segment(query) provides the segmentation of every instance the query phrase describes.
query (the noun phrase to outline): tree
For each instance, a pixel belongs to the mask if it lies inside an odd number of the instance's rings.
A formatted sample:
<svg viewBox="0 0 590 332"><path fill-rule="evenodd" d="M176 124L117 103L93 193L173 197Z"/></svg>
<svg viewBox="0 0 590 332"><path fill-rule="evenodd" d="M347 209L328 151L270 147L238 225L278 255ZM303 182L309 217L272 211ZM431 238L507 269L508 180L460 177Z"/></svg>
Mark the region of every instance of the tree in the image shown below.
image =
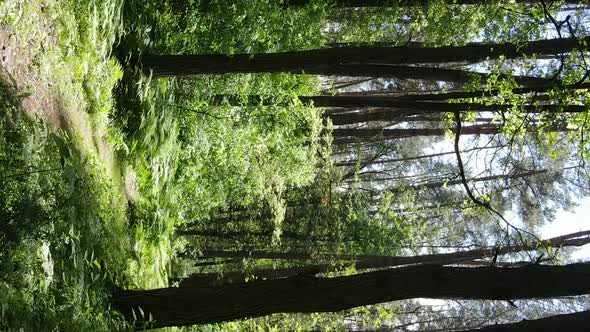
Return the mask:
<svg viewBox="0 0 590 332"><path fill-rule="evenodd" d="M454 301L444 308L435 308L423 305L415 301L404 301L399 310L402 314L396 316L396 321L394 325L384 326L376 331L461 331L465 332L490 331L586 331L587 329L584 322L588 320L589 311L572 312L572 310L584 310L586 307L582 301L578 302L574 299L548 300L520 301L516 309L511 302L487 301ZM556 303L551 309L545 308L543 304Z"/></svg>
<svg viewBox="0 0 590 332"><path fill-rule="evenodd" d="M472 265L476 266L489 265L489 262L481 261L482 259L500 256L523 251L542 250L547 247L558 248L573 246L582 246L590 243L590 231L585 231L565 235L539 241L509 245L479 248L451 253L432 254L413 256L387 256L365 255L356 256L334 255L314 255L302 252L296 253L249 251L223 251L207 250L203 251L204 258L256 259L306 260L315 262L324 259L350 261L357 270L387 268L396 266L422 264L449 264ZM272 279L283 278L299 274L314 275L339 270L339 267L328 264L313 264L301 266L275 269L264 269L247 272L209 273L196 273L181 281L181 286L192 285L196 286L214 283L228 283L244 282L250 279ZM520 266L530 264L532 262L521 262ZM515 266L513 263L505 263L509 265Z"/></svg>
<svg viewBox="0 0 590 332"><path fill-rule="evenodd" d="M190 59L183 64L195 64L198 66L207 67L203 70L206 72L220 73L233 72L280 72L284 71L292 73L299 73L304 72L310 74L337 75L364 76L370 75L375 77L380 76L386 76L405 79L428 81L443 81L461 83L466 83L474 76L482 80L486 80L490 78L494 79L496 75L484 73L480 74L475 73L471 73L466 70L459 70L455 68L465 68L468 62L480 61L484 58L480 55L475 55L470 53L476 52L477 47L484 45L484 48L479 48L479 50L485 51L485 47L504 45L506 44L472 44L462 48L461 49L466 56L461 56L461 63L450 63L447 61L459 61L459 56L455 56L453 52L459 50L459 48L450 48L446 47L440 48L432 48L424 47L424 45L435 44L430 41L426 41L421 45L414 44L410 42L404 47L384 47L380 49L395 49L399 51L395 56L400 56L391 60L384 55L379 59L371 56L361 59L360 57L354 58L356 55L346 58L337 58L334 54L343 52L345 53L351 50L362 50L379 51L378 45L370 45L370 44L360 47L357 45L350 45L340 48L336 51L329 49L331 53L327 56L323 52L324 50L307 51L308 53L301 52L283 53L279 54L281 58L272 58L272 55L266 54L255 54L253 55L239 54L235 56L211 56L214 57L218 57L217 60L210 57L211 63L207 64L205 60L205 65L202 64L198 58L196 63L192 63ZM410 122L415 120L419 121L436 120L445 112L447 112L451 109L456 110L459 108L464 107L466 111L473 111L477 110L486 111L493 111L497 110L506 111L508 120L514 115L518 116L521 112L510 112L510 109L518 102L514 100L500 100L506 96L506 91L505 87L499 84L495 89L502 90L501 92L493 90L489 90L487 86L485 92L482 84L474 89L482 89L482 91L478 91L462 92L462 95L457 94L453 95L456 97L451 97L451 93L447 94L445 93L438 93L437 95L425 93L419 93L420 90L423 90L425 85L427 85L433 89L443 89L443 86L435 86L435 82L420 82L412 81L407 83L407 85L414 84L416 85L411 87L419 91L413 96L403 96L399 99L388 99L384 98L378 99L372 98L342 99L320 96L302 97L298 99L305 103L313 103L317 106L326 107L337 107L346 108L348 112L358 107L365 107L380 103L385 106L391 108L388 110L382 109L383 112L378 114L374 113L370 114L364 110L353 115L349 114L330 114L333 118L333 123L337 125L360 124L364 124L365 129L376 129L376 124L368 123L372 121L389 121L393 119L401 121ZM267 234L274 234L273 231L281 231L287 229L288 231L283 232L284 237L292 234L297 235L298 240L306 237L306 234L310 234L307 241L311 242L311 239L319 239L327 241L331 241L335 238L330 238L323 233L319 232L313 233L314 232L305 233L305 228L301 227L286 228L291 225L286 226L288 218L286 218L281 225L271 225L268 227L270 223L266 222L265 216L256 215L257 207L250 207L252 213L238 213L235 219L233 214L228 213L232 221L237 221L228 226L229 222L223 224L224 230L221 232L215 233L209 231L214 229L220 225L208 225L208 230L204 231L200 230L202 237L215 237L217 236L224 237L224 235L233 235L235 242L232 246L225 245L221 242L228 239L217 238L210 240L216 248L228 248L228 250L240 250L236 248L242 248L245 243L251 248L259 248L265 245L264 238L268 238ZM528 89L528 91L522 93L527 93L525 105L529 104L529 107L524 109L529 112L542 111L546 113L556 113L560 108L556 106L554 100L548 101L548 99L543 99L535 97L534 101L541 101L539 105L550 104L554 104L546 107L544 106L537 107L537 103L531 102L529 97L536 91L532 91L531 87L540 85L544 88L551 85L551 88L560 87L565 83L559 80L569 78L566 74L555 75L556 79L538 78L525 76L517 77L509 77L509 75L504 75L499 78L506 79L501 81L510 81L510 78L514 78L518 83L526 86L520 89ZM479 97L492 96L496 91L499 96L500 94L498 105L493 105L495 104L472 102L470 106L465 107L467 102L462 105L461 104L449 105L445 103L440 103L440 105L433 105L433 103L428 104L410 103L419 100L425 101L442 100L446 100L454 98L470 98L469 93L471 93L473 97ZM297 274L300 277L305 276L312 277L308 275L313 272L306 271L305 269L296 269L289 267L279 273L275 270L267 271L262 270L268 262L266 261L255 261L255 265L258 265L259 270L263 276L263 278L274 278L278 276L285 277L282 273L284 272L287 276L293 277L293 274ZM437 187L433 192L437 190L437 195L429 195L433 200L425 200L422 202L430 202L432 207L432 202L440 202L437 198L439 197L438 192L443 191L452 191L456 194L458 188L449 188L449 190L439 190L442 186L461 182L454 180L450 182L441 182L442 176L437 168L435 162L429 169L435 171L429 174L433 174L429 179L436 177L438 177L436 182L431 182L428 188ZM510 172L503 171L505 172L501 175L479 176L473 175L475 180L473 182L488 180L499 180L506 176L507 178L512 174L525 174L516 172L515 173L513 168ZM432 209L434 211L429 211L425 218L422 216L423 219L427 219L429 216L433 220L437 227L441 228L441 223L443 227L448 226L444 223L445 215L441 216L440 215L435 217L434 214L442 214ZM468 126L465 129L464 133L468 133L472 129L476 132L482 132L486 129L490 129L491 132L497 132L500 127L499 125L493 126L481 126L473 128ZM376 205L373 200L369 208L364 209L360 208L355 211L349 210L364 216L367 215L372 216L370 215L376 211L373 209ZM325 207L325 205L329 205L331 200L331 196L323 195L320 204L320 199L315 200L315 205L320 205L320 208ZM179 64L182 66L182 62L189 58L188 57L172 57L168 59L171 66L175 66ZM162 75L177 75L172 71L177 69L176 73L180 72L179 68L174 69L170 69L171 67L162 71L154 70L155 76ZM400 199L389 204L393 206L400 208L408 207L410 200ZM370 144L365 144L359 149L355 156L359 156L363 154L370 154L366 151L374 151L379 148L366 147ZM425 50L436 51L439 53L440 57L427 59L425 54L421 53ZM555 50L549 51L544 56L556 58L558 54L566 53L570 51L563 50ZM433 61L437 65L430 67L417 66L418 64L409 61ZM363 190L368 191L366 186L359 185L358 187L349 189L350 196L354 196L356 190L361 191ZM298 250L297 248L304 248L299 250L307 249L296 242L293 246L289 245L285 246L290 252ZM255 216L254 218L258 217L258 219L253 222L248 221L248 226L238 225L239 221ZM253 108L245 110L244 114L240 114L240 121L244 120L248 121L252 120L251 118L245 119L252 113L249 113ZM413 172L417 170L420 171L424 171L417 167L413 167L410 174L399 176L396 173L393 177L397 179L403 176L412 177L414 176ZM391 115L396 112L395 108L401 108L409 114L404 114L405 118L398 117L397 114ZM374 237L367 236L367 233L363 233L357 238L361 238L367 242L374 242ZM469 218L459 218L461 222L468 221L472 221L478 219L477 213L473 213ZM507 50L508 57L516 57L521 55L515 55L521 50ZM413 56L415 52L418 57L422 57L421 60L417 60L413 58L411 60L407 60L403 57L409 54ZM435 133L431 131L427 131L431 128L418 128L419 131L412 132L414 133ZM504 120L502 128L509 128L505 131L509 131L515 127L514 126L510 127L507 122L505 117ZM296 210L305 203L303 199L295 202L300 205L291 208L292 210ZM363 252L359 250L358 247L354 247L354 249L350 250L350 254L358 254ZM439 112L434 117L430 114L420 115L420 113L428 113L428 111L433 109L433 108L438 110L434 110L433 113ZM262 97L257 101L255 96L253 99L249 100L257 104L263 104ZM449 45L453 43L458 43L454 40L446 40L441 44L445 45ZM510 69L505 70L502 69L489 72L508 73L512 71ZM453 172L454 168L450 167L444 167L444 171L448 174ZM485 56L493 60L498 56L489 52ZM231 93L230 90L215 91L211 89L211 93ZM415 195L420 199L425 196L422 192L428 190L419 190L421 191ZM298 223L299 220L303 219L300 214L296 218L292 218L293 223ZM253 232L261 236L251 241L252 237L248 237L248 234L253 235ZM392 250L398 250L398 243L390 243ZM544 169L551 170L546 167L529 167L528 170L535 169L539 170ZM332 251L327 250L323 252L330 252L347 253L349 252L344 250L340 251L333 250ZM464 7L460 8L448 6L451 8L460 9L462 10L469 9L479 10L477 9ZM482 225L492 220L484 218L480 221ZM271 256L274 258L280 258L282 254L286 254L283 252L277 252L278 255ZM412 178L411 183L418 183L419 181L423 181L424 178L420 178L417 182L415 178ZM201 248L208 246L202 242L201 243L202 238L198 238ZM422 41L422 37L409 34L412 39L417 38ZM412 124L406 126L402 125L400 129L408 129L412 127ZM441 125L437 124L434 124L432 129L440 129ZM338 186L339 184L332 185L332 182L328 185L331 191L331 189ZM535 120L544 120L536 114L533 115ZM239 280L244 275L232 275L231 278L235 277ZM148 65L150 61L148 57L145 62L147 70L149 71ZM473 122L473 119L478 119L471 117L468 121L466 116L465 118L465 122ZM356 10L345 9L338 12L351 12ZM342 137L339 143L347 139L353 140L347 136L346 137ZM233 265L226 267L226 270L233 269L237 266ZM334 234L342 230L340 229L332 228ZM258 222L265 223L262 227L256 227ZM376 191L372 191L373 197L383 193L377 193ZM452 222L456 222L456 218L445 218ZM270 103L274 106L277 104L274 100L270 99ZM420 8L413 8L414 12L421 12ZM230 206L227 209L223 210L225 212L234 208ZM299 94L312 94L311 92L307 91ZM399 41L393 45L397 45L404 44L402 40L401 44ZM415 66L404 66L409 63L417 65ZM220 67L215 67L218 59L219 61ZM181 63L171 63L177 60L181 60ZM397 254L393 252L391 253L384 253L384 255L388 254L392 255ZM466 196L459 197L459 194L452 197L464 198ZM381 145L386 145L379 142L374 146ZM508 140L512 146L513 141L509 138ZM261 90L254 93L266 93ZM194 287L182 287L186 289L191 289ZM215 254L209 251L208 255L213 255ZM402 183L406 181L401 180L396 182ZM231 48L234 50L240 50L240 48ZM287 61L282 57L283 55L287 57ZM393 132L384 132L388 134L394 134ZM248 260L248 263L254 262L254 260ZM200 73L196 71L188 74ZM261 76L275 76L273 75L259 75ZM416 149L412 155L416 156ZM452 201L449 200L444 202L445 204ZM241 52L250 52L248 51L244 51L242 47ZM258 111L262 108L256 108L255 111ZM259 49L253 53L261 52ZM281 61L270 61L273 59L279 60ZM213 102L206 106L210 106L214 104ZM364 96L367 97L379 97L377 96ZM480 241L490 240L485 238ZM499 123L498 118L494 122ZM559 126L555 126L559 130L561 130ZM451 163L447 163L445 166L451 165ZM486 184L486 188L489 192L489 188ZM232 97L226 98L231 101ZM232 112L238 110L234 109L231 109ZM580 107L577 107L582 111L584 110ZM565 105L571 102L564 102ZM579 106L577 103L572 106ZM566 135L559 135L560 138ZM328 142L327 147L331 148ZM253 77L257 77L258 75L252 75ZM499 172L493 172L493 174L497 174ZM199 269L199 271L203 271L205 269ZM389 82L384 80L387 85ZM501 206L499 205L493 205L496 207ZM350 238L357 235L353 234ZM499 40L508 40L503 38ZM310 48L301 48L305 50ZM293 55L295 55L302 55L299 57ZM405 104L399 102L401 102L408 102ZM345 128L336 128L340 130ZM494 171L499 170L496 167ZM505 206L501 204L502 209ZM406 51L405 55L401 54ZM171 71L166 72L169 68ZM290 48L282 48L286 50ZM227 104L223 100L224 105ZM323 102L325 106L321 106ZM415 113L419 113L417 117ZM549 125L553 125L552 121ZM406 132L407 134L411 134L410 132ZM459 146L455 149L459 150ZM406 172L410 167L406 168ZM470 172L468 173L472 174L475 172ZM503 182L508 182L508 178L507 181L500 181ZM482 186L480 182L478 186ZM320 233L320 237L316 234ZM443 1L438 2L443 4ZM242 75L245 76L252 76L250 75ZM396 135L391 135L390 138ZM204 113L208 116L210 114ZM255 227L251 225L256 224ZM492 237L492 244L494 240ZM327 196L326 200L323 199ZM475 32L478 29L474 29ZM516 38L511 40L517 40ZM157 68L157 64L154 68ZM520 73L520 70L516 71ZM548 90L542 90L545 92ZM547 95L543 95L544 98ZM238 102L235 104L239 104L239 100ZM198 106L198 103L194 104ZM216 115L212 115L213 118ZM484 115L478 115L481 117ZM409 141L408 139L403 141ZM458 206L454 206L455 209ZM231 220L228 217L227 220ZM281 243L285 245L285 242ZM234 303L236 302L232 301L230 302ZM187 302L183 303L187 305ZM529 46L524 46L525 48ZM361 133L357 131L356 133ZM530 175L533 173L525 175ZM461 201L460 199L456 201ZM314 208L313 206L310 210ZM208 276L204 278L211 277ZM298 210L304 209L302 208ZM572 128L570 127L565 128Z"/></svg>
<svg viewBox="0 0 590 332"><path fill-rule="evenodd" d="M361 165L360 169L364 168L363 165L383 164L399 162L403 162L424 159L430 159L432 158L450 155L455 155L455 151L449 151L447 152L443 152L431 154L412 156L389 159L380 159L383 155L377 155L370 158L359 160L342 161L335 164L337 166L355 166L357 162L361 161ZM466 153L476 151L480 151L488 149L498 149L503 146L491 146L489 147L481 147L463 150L461 153Z"/></svg>
<svg viewBox="0 0 590 332"><path fill-rule="evenodd" d="M420 92L406 92L402 93L397 91L392 92L382 91L381 93L368 91L345 93L336 94L338 96L389 96L392 100L401 101L441 101L454 99L473 98L483 98L497 96L501 92L498 90L485 90L473 91L455 90L443 92L442 91ZM530 85L519 88L512 89L511 93L516 95L537 94L546 93L552 91L557 92L581 90L585 90L590 89L590 83L585 83L562 85L562 82L557 80L549 80L548 84L530 86Z"/></svg>
<svg viewBox="0 0 590 332"><path fill-rule="evenodd" d="M590 293L590 285L587 281L590 276L590 264L571 264L562 266L533 265L515 268L482 267L478 268L446 267L438 265L425 265L377 271L354 275L331 278L321 278L305 275L300 275L282 279L257 281L249 283L227 284L221 286L166 288L150 290L126 291L112 295L112 305L130 320L136 317L146 323L153 317L152 327L179 326L203 323L213 323L249 317L257 317L280 312L325 312L338 311L359 306L422 297L437 298L506 300L581 295Z"/></svg>
<svg viewBox="0 0 590 332"><path fill-rule="evenodd" d="M381 268L405 265L422 264L455 264L464 261L470 261L476 259L480 259L522 251L537 250L547 247L578 246L584 245L590 242L590 231L583 231L538 241L533 241L526 243L494 247L487 247L458 252L412 256L383 256L371 255L349 256L327 255L326 258L341 260L351 260L355 262L356 269L370 269ZM315 255L309 253L295 252L275 252L253 251L237 251L203 250L203 258L217 257L215 258L262 259L309 260L316 259ZM316 266L312 270L317 270L317 273L326 272L327 268Z"/></svg>
<svg viewBox="0 0 590 332"><path fill-rule="evenodd" d="M353 7L357 8L368 7L384 7L389 6L393 7L408 6L421 6L424 2L428 4L428 1L404 0L333 0L329 2L336 7ZM488 0L446 0L447 3L451 5L485 5L491 2ZM289 0L285 2L287 6L304 6L309 4L311 0ZM542 0L516 0L516 3L525 4L541 4L545 2ZM586 1L582 0L569 0L563 2L566 4L586 4Z"/></svg>
<svg viewBox="0 0 590 332"><path fill-rule="evenodd" d="M546 332L567 330L568 331L586 331L588 327L588 321L590 321L590 311L584 311L567 314L557 315L534 320L524 320L515 323L487 326L483 328L479 329L466 330L465 332L508 332L512 331L517 332L523 331Z"/></svg>
<svg viewBox="0 0 590 332"><path fill-rule="evenodd" d="M346 144L362 142L379 141L397 138L409 138L419 136L444 136L447 129L441 128L405 128L383 129L378 128L360 129L352 129L344 128L342 129L334 129L333 132L335 139L333 144ZM502 132L502 128L498 125L494 124L484 124L480 125L466 126L462 128L461 135L483 135L498 134ZM546 132L566 132L570 130L564 126L557 127L545 129ZM530 132L536 132L539 130L531 127L526 130Z"/></svg>
<svg viewBox="0 0 590 332"><path fill-rule="evenodd" d="M316 107L333 107L348 108L371 107L386 107L409 111L445 112L464 111L507 111L515 107L515 105L497 104L486 105L479 103L469 103L465 102L459 103L437 102L421 101L411 100L412 96L341 96L334 96L323 95L319 96L298 96L297 98L303 103L312 104ZM553 112L560 111L568 113L578 113L585 112L588 107L580 105L523 105L525 111L534 113L543 112ZM239 96L229 95L215 95L211 101L212 106L221 104L225 101L231 105L239 105L243 102ZM263 96L253 95L248 97L248 104L255 105L263 105L273 101ZM338 113L331 116L338 116Z"/></svg>
<svg viewBox="0 0 590 332"><path fill-rule="evenodd" d="M478 62L488 59L497 59L501 58L512 59L535 54L544 55L548 54L555 55L570 52L581 47L585 43L590 42L590 37L578 38L562 38L531 41L523 45L510 43L472 44L463 46L425 47L342 47L292 52L226 55L214 54L190 55L145 55L142 60L143 69L148 74L152 73L155 77L176 76L188 76L202 74L248 73L265 72L284 72L329 75L342 75L342 68L354 70L355 66L375 64L398 65L429 63L435 64L455 62Z"/></svg>

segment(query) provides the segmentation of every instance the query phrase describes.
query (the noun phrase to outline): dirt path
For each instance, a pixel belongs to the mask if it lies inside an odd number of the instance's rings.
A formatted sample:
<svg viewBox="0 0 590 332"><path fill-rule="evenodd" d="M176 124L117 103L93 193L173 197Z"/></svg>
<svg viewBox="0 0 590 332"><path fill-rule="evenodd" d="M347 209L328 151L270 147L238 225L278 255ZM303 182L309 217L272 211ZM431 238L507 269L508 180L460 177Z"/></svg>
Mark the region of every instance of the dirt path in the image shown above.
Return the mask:
<svg viewBox="0 0 590 332"><path fill-rule="evenodd" d="M30 69L37 58L38 54L35 54L38 49L47 49L55 46L55 40L52 35L52 31L49 27L45 27L48 33L40 40L38 39L34 40L26 37L20 36L12 32L5 26L0 26L0 78L7 89L12 93L20 97L21 103L24 111L33 118L39 118L49 124L54 128L59 128L64 129L65 125L65 120L63 114L59 111L60 105L59 99L51 88L51 83Z"/></svg>
<svg viewBox="0 0 590 332"><path fill-rule="evenodd" d="M19 100L25 113L34 119L38 119L44 122L54 131L64 130L74 141L78 149L87 153L93 154L105 167L126 200L134 200L136 196L133 172L123 171L108 141L106 130L93 130L90 117L86 110L85 98L81 95L71 98L65 99L60 95L55 78L49 73L42 73L39 67L47 51L57 48L54 32L50 25L40 21L34 30L45 32L31 35L22 35L10 30L7 26L0 26L0 84Z"/></svg>

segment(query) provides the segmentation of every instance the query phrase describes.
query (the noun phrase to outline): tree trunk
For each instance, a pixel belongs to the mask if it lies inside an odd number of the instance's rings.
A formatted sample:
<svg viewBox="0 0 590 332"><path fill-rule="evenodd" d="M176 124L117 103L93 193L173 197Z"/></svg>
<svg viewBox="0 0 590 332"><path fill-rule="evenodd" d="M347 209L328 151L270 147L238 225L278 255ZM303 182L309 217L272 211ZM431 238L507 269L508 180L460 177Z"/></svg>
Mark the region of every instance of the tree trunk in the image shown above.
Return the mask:
<svg viewBox="0 0 590 332"><path fill-rule="evenodd" d="M515 105L484 105L480 103L455 103L437 102L415 101L409 101L393 96L299 96L299 100L304 103L312 103L316 107L341 107L345 108L368 107L374 107L395 108L408 111L447 112L462 111L491 111L510 110ZM568 105L562 107L558 105L523 105L524 109L528 112L554 112L558 111L572 113L581 113L587 111L586 106L578 105ZM357 114L355 113L348 113L342 115ZM331 117L335 117L339 115L331 115Z"/></svg>
<svg viewBox="0 0 590 332"><path fill-rule="evenodd" d="M307 265L305 266L291 267L275 269L266 269L256 270L249 272L244 272L240 271L219 273L194 273L183 279L174 279L175 282L179 282L179 287L198 287L210 285L221 285L227 283L236 283L251 282L255 280L263 280L285 278L297 275L316 275L320 273L324 273L338 271L338 267L333 267L326 265ZM485 260L461 261L455 263L462 266L479 267L486 267L491 265L489 261ZM529 261L519 261L517 262L496 262L495 267L520 267L533 264ZM541 259L541 262L550 262L551 258Z"/></svg>
<svg viewBox="0 0 590 332"><path fill-rule="evenodd" d="M368 142L404 138L420 136L444 136L448 129L440 128L397 128L395 129L333 129L332 132L335 138L333 144L338 145L365 142ZM473 126L466 126L462 128L461 135L487 135L502 133L501 127L497 125L475 125ZM556 127L545 130L551 132L564 132L572 130L564 127ZM527 128L527 132L538 132L539 128Z"/></svg>
<svg viewBox="0 0 590 332"><path fill-rule="evenodd" d="M499 90L460 91L428 93L405 94L395 96L396 100L403 101L438 101L454 99L471 98L481 98L489 96L495 96L499 94ZM517 94L544 93L554 89L561 90L585 90L590 89L590 83L585 83L565 85L560 85L559 82L554 82L542 85L528 86L520 88L513 89L512 93Z"/></svg>
<svg viewBox="0 0 590 332"><path fill-rule="evenodd" d="M465 84L473 80L473 78L478 78L485 82L490 76L490 74L463 70L435 67L413 66L399 66L388 64L363 63L345 64L332 63L328 65L326 64L316 67L307 67L304 69L272 69L264 72L288 72L296 74L304 73L309 74L332 76L358 77L383 78L412 79L419 80L452 82L461 84ZM516 76L500 75L501 79L511 77L519 84L527 86L541 86L550 83L552 79L527 76ZM188 76L194 74L160 75L154 70L154 76ZM260 72L256 70L238 71L242 73ZM231 69L225 68L230 71L222 73L231 73ZM318 51L331 50L329 49L324 49ZM206 73L194 73L197 74L208 74ZM197 56L202 57L207 55Z"/></svg>
<svg viewBox="0 0 590 332"><path fill-rule="evenodd" d="M381 121L392 120L404 115L427 112L432 113L442 113L460 111L464 112L487 111L509 111L517 106L508 104L500 105L487 105L480 103L469 103L465 102L459 103L422 101L408 100L409 96L349 96L337 95L333 96L321 95L319 96L298 96L297 98L303 103L312 105L316 107L341 108L354 108L379 107L380 109L361 112L333 113L328 114L334 124L345 124L365 122L361 119L368 119L365 121ZM533 113L550 112L581 113L587 111L587 107L582 105L523 105L522 107L526 112ZM235 106L243 105L244 101L242 97L235 95L216 95L209 101L209 105L221 105L225 103ZM246 105L276 105L271 96L255 95L249 95L245 101Z"/></svg>
<svg viewBox="0 0 590 332"><path fill-rule="evenodd" d="M434 113L442 113L458 111L461 112L484 112L509 111L513 105L490 105L459 103L440 103L416 102L417 109L413 109L397 107L373 109L359 112L341 113L328 114L326 117L330 118L334 125L347 125L379 121L392 122L390 121L404 122L403 119L411 114ZM577 105L571 105L561 108L556 105L526 105L522 107L526 113L554 113L558 112L565 113L578 113L585 112L585 106ZM393 102L391 104L398 104L403 107L405 107L402 102L397 103ZM406 105L410 106L411 102Z"/></svg>
<svg viewBox="0 0 590 332"><path fill-rule="evenodd" d="M228 231L217 229L209 229L205 230L197 229L192 229L180 229L175 231L175 234L179 236L192 236L213 237L236 240L243 239L250 237L255 237L271 239L273 235L273 230L263 231L248 231L244 230L238 231ZM309 239L305 234L301 234L296 232L285 231L282 233L282 237L295 240L304 240Z"/></svg>
<svg viewBox="0 0 590 332"><path fill-rule="evenodd" d="M580 246L590 243L590 231L582 231L552 238L540 241L534 241L529 243L496 247L489 247L451 253L410 256L382 256L370 255L350 256L328 255L324 258L335 260L352 260L356 261L356 269L379 268L415 264L443 264L456 263L463 260L469 260L478 259L515 252L526 250L536 250L543 247ZM298 252L291 252L241 251L205 250L202 252L204 257L228 258L243 259L274 259L297 260L309 260L321 258L320 255L314 255L310 253Z"/></svg>
<svg viewBox="0 0 590 332"><path fill-rule="evenodd" d="M331 3L335 7L350 7L354 8L373 7L400 7L421 6L421 2L417 0L332 0ZM447 4L452 5L486 5L495 2L488 0L446 0ZM310 0L289 0L285 2L285 6L300 7L304 6L310 3ZM516 0L516 3L525 4L540 4L544 2L544 0ZM565 4L586 4L586 0L569 0L562 2Z"/></svg>
<svg viewBox="0 0 590 332"><path fill-rule="evenodd" d="M441 128L407 128L385 129L339 129L337 128L332 131L334 138L333 144L337 145L354 143L375 141L420 136L441 136L445 135L447 129ZM467 135L497 134L501 132L501 127L494 125L478 125L476 126L471 126L463 127L461 134Z"/></svg>
<svg viewBox="0 0 590 332"><path fill-rule="evenodd" d="M186 278L181 280L180 287L195 287L211 285L220 285L226 283L242 283L247 281L284 278L296 275L311 275L323 272L318 270L317 266L303 266L299 267L292 267L277 269L266 269L253 271L249 273L245 272L208 273L195 273Z"/></svg>
<svg viewBox="0 0 590 332"><path fill-rule="evenodd" d="M503 179L508 179L512 180L531 176L540 174L544 174L549 171L546 169L541 169L539 170L534 170L513 174L499 174L479 177L467 179L467 183L475 183L493 181ZM460 185L464 183L460 178L455 180L446 181L437 181L429 182L421 184L412 185L408 186L414 190L427 189L440 188L448 186ZM370 181L382 181L395 180L398 178L375 178ZM392 192L398 192L402 190L398 188L394 188L396 189L391 189Z"/></svg>
<svg viewBox="0 0 590 332"><path fill-rule="evenodd" d="M325 118L331 120L334 126L357 124L361 124L371 122L387 122L389 127L393 123L397 123L412 122L416 123L423 122L433 122L444 123L444 114L440 113L435 115L427 113L429 111L421 111L415 115L409 115L412 113L417 113L394 108L378 108L351 113L340 113L324 115ZM487 118L477 117L474 122L491 122L492 118Z"/></svg>
<svg viewBox="0 0 590 332"><path fill-rule="evenodd" d="M405 157L393 159L384 159L380 160L374 159L369 159L364 162L361 159L361 169L369 165L376 164L385 164L389 163L410 161L414 160L429 159L449 155L454 155L457 153L454 151L449 151L447 152L443 152L431 154ZM461 151L461 153L469 153L475 151L479 151L491 149L502 149L506 145L497 145L495 146L485 146L467 149ZM334 165L339 167L346 166L355 166L357 163L356 159L351 161L347 161L335 162Z"/></svg>
<svg viewBox="0 0 590 332"><path fill-rule="evenodd" d="M285 72L330 75L341 75L346 68L353 69L355 65L382 64L393 65L430 63L475 62L503 57L511 59L534 54L556 54L569 52L577 48L582 44L590 42L590 36L580 39L572 38L554 39L531 41L524 45L509 43L487 44L476 44L463 46L427 47L343 47L279 53L246 54L226 55L214 54L192 55L145 55L142 61L143 67L146 73L152 73L155 77L172 76L186 76L203 74L245 73L268 72Z"/></svg>
<svg viewBox="0 0 590 332"><path fill-rule="evenodd" d="M590 321L590 311L582 311L573 313L556 315L534 320L528 320L524 319L520 322L505 324L498 324L476 329L466 330L461 332L556 332L560 331L577 332L583 332L588 331L588 324Z"/></svg>
<svg viewBox="0 0 590 332"><path fill-rule="evenodd" d="M226 284L221 286L168 288L150 290L126 291L112 295L112 306L130 320L136 318L145 321L153 317L152 327L179 326L220 322L279 313L303 313L340 311L359 306L416 298L471 299L506 300L582 295L590 293L590 264L572 264L563 266L532 265L518 268L483 267L479 268L447 267L436 265L421 265L332 278L322 278L300 275L282 279L266 280L237 284Z"/></svg>
<svg viewBox="0 0 590 332"><path fill-rule="evenodd" d="M485 82L490 77L490 73L483 73L464 70L435 67L415 66L400 66L385 64L351 64L339 65L333 64L329 67L319 68L305 72L309 74L330 75L354 77L389 78L452 82L461 84L465 84L472 81L475 77ZM517 83L527 86L538 86L547 84L552 81L547 78L513 75L515 76L504 75L500 75L501 78L513 78Z"/></svg>

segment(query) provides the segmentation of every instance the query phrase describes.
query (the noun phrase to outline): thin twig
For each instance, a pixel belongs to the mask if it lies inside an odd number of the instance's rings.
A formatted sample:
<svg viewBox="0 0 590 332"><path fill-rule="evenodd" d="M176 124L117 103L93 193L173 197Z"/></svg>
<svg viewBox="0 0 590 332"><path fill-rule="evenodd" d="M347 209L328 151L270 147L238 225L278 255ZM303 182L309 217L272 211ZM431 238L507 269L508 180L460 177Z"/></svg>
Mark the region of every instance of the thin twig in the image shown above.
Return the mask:
<svg viewBox="0 0 590 332"><path fill-rule="evenodd" d="M522 233L526 233L535 239L535 240L540 241L538 237L532 233L515 226L511 223L499 212L495 209L487 202L482 201L475 196L469 187L467 177L466 179L465 171L459 147L459 143L461 134L462 124L460 114L457 110L454 114L456 123L455 143L454 146L459 170L459 174L461 178L462 183L466 191L468 196L473 202L479 206L484 208L500 218L508 227L516 231L520 241L523 245L527 242L523 239Z"/></svg>

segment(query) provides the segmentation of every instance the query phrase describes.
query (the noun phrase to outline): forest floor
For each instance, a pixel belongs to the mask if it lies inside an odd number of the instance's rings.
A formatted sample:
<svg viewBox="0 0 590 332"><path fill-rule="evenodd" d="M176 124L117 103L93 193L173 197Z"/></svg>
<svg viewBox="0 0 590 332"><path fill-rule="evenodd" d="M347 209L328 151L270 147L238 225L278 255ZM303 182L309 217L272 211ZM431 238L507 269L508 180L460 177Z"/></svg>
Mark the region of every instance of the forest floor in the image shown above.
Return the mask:
<svg viewBox="0 0 590 332"><path fill-rule="evenodd" d="M128 225L129 206L140 197L135 187L137 179L131 166L119 157L127 148L120 134L111 124L110 118L114 109L113 88L123 76L121 65L109 54L120 32L122 2L118 1L69 1L53 0L13 1L0 1L0 80L3 92L0 131L8 145L0 145L0 153L15 161L15 165L3 164L0 174L25 174L3 184L8 192L2 201L11 202L10 194L22 195L25 190L32 197L30 202L52 217L31 216L30 230L20 225L15 240L9 236L2 237L4 248L0 260L3 277L0 281L0 303L15 303L7 313L3 308L0 318L0 329L38 330L40 326L55 326L63 330L110 330L122 323L120 317L109 309L108 300L112 288L167 287L167 269L170 249L167 232L163 243L137 225ZM7 205L6 210L14 212L14 207Z"/></svg>
<svg viewBox="0 0 590 332"><path fill-rule="evenodd" d="M0 28L0 68L3 82L20 100L23 111L33 119L38 119L50 126L53 131L62 130L75 139L71 140L79 150L94 157L102 163L113 180L117 182L126 196L135 196L133 184L123 176L123 172L108 141L107 128L94 113L86 112L89 106L85 92L77 91L78 86L72 86L71 83L76 81L75 73L64 71L58 74L53 71L54 68L65 67L66 64L77 66L91 70L83 59L74 57L68 60L59 56L64 50L60 48L56 35L55 24L46 13L46 4L33 2L27 7L22 7L30 17L37 17L27 22L14 21L15 24L3 24Z"/></svg>

